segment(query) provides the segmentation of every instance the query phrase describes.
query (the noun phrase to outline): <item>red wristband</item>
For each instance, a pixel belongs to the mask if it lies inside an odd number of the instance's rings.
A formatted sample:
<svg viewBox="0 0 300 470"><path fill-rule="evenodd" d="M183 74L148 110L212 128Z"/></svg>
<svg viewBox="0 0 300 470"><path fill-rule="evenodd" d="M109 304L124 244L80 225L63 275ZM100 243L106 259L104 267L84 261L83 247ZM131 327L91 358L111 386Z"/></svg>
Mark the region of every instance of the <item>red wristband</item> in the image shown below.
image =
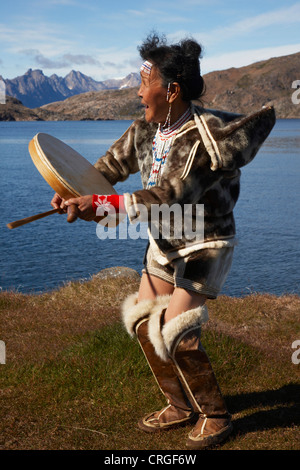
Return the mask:
<svg viewBox="0 0 300 470"><path fill-rule="evenodd" d="M99 195L93 194L93 202L92 200L93 209L97 215L103 215L111 213L126 213L124 202L124 195Z"/></svg>

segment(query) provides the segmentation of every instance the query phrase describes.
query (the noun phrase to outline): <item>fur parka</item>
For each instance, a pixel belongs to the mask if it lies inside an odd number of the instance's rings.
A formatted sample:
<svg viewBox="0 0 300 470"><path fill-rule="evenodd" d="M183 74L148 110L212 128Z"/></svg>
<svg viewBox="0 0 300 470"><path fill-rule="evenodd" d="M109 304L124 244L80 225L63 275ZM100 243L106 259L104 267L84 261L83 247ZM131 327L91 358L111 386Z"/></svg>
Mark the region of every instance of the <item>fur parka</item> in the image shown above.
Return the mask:
<svg viewBox="0 0 300 470"><path fill-rule="evenodd" d="M220 111L208 110L192 105L192 118L177 133L166 161L163 173L155 187L146 189L153 161L152 144L157 128L157 124L148 124L144 118L135 120L128 129L94 165L103 174L112 185L127 179L129 175L140 171L143 189L125 195L125 205L131 222L139 216L139 206L143 205L146 209L150 223L152 205L168 205L179 204L204 205L204 243L213 243L234 238L235 232L235 224L233 210L238 199L240 187L240 168L252 161L275 124L275 113L273 107L266 107L255 113L245 116ZM193 241L187 239L184 235L180 238L175 237L171 226L170 237L159 236L155 241L161 253L179 253L183 248L195 245Z"/></svg>

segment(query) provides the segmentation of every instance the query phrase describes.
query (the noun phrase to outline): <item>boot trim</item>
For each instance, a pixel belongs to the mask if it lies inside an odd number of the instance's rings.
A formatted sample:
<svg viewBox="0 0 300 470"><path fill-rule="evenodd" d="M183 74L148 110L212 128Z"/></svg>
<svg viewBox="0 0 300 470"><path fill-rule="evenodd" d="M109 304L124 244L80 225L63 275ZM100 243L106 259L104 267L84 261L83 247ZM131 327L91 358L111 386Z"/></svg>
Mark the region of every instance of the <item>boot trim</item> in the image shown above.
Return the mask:
<svg viewBox="0 0 300 470"><path fill-rule="evenodd" d="M160 422L160 416L164 414L171 406L170 404L158 412L152 412L143 417L138 423L139 428L144 431L149 433L176 428L180 426L184 426L189 424L194 423L198 416L193 412L188 413L186 416L176 419L171 420L166 422ZM155 417L155 413L157 416Z"/></svg>
<svg viewBox="0 0 300 470"><path fill-rule="evenodd" d="M193 328L200 326L208 321L208 310L206 305L204 305L187 311L175 317L164 325L162 333L166 347L169 353L171 352L171 348L176 338L187 330Z"/></svg>
<svg viewBox="0 0 300 470"><path fill-rule="evenodd" d="M135 326L138 321L148 315L151 310L153 306L154 300L145 300L138 303L138 291L137 293L132 294L126 298L121 307L122 318L126 329L130 336L134 337L135 331Z"/></svg>
<svg viewBox="0 0 300 470"><path fill-rule="evenodd" d="M135 333L135 329L138 322L151 314L154 307L158 304L162 306L162 308L166 308L170 300L171 295L159 296L154 299L146 299L138 302L138 291L136 293L129 295L124 301L121 307L122 318L126 329L129 335L133 337Z"/></svg>
<svg viewBox="0 0 300 470"><path fill-rule="evenodd" d="M188 449L198 450L213 446L218 444L222 442L232 433L233 427L231 422L229 421L228 425L224 427L218 431L210 434L204 434L204 430L206 422L204 419L204 423L199 434L195 436L192 433L194 432L189 433L187 442L186 444Z"/></svg>
<svg viewBox="0 0 300 470"><path fill-rule="evenodd" d="M208 320L208 315L207 306L203 305L193 309L189 310L178 315L165 324L161 329L162 308L159 305L153 312L149 321L149 338L153 345L158 356L164 360L168 359L171 352L171 348L176 338L183 333L194 327L198 327Z"/></svg>
<svg viewBox="0 0 300 470"><path fill-rule="evenodd" d="M150 341L154 347L156 353L159 357L165 361L167 361L169 357L168 356L162 335L161 328L162 330L162 314L164 309L162 305L157 305L153 311L148 324L148 334Z"/></svg>

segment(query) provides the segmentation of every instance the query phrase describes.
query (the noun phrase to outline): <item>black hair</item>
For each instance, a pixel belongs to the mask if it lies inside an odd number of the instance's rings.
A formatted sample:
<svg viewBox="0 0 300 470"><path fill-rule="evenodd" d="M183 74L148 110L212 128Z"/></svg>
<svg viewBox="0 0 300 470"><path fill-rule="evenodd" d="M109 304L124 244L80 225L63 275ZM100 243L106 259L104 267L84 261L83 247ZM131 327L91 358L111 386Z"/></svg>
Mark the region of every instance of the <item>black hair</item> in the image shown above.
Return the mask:
<svg viewBox="0 0 300 470"><path fill-rule="evenodd" d="M202 51L202 46L193 39L186 39L177 44L168 45L164 34L160 37L155 33L151 33L142 44L138 48L141 58L149 61L158 68L163 81L163 86L167 87L169 83L178 82L180 86L183 100L186 101L197 100L204 92L204 81L200 72L200 59Z"/></svg>

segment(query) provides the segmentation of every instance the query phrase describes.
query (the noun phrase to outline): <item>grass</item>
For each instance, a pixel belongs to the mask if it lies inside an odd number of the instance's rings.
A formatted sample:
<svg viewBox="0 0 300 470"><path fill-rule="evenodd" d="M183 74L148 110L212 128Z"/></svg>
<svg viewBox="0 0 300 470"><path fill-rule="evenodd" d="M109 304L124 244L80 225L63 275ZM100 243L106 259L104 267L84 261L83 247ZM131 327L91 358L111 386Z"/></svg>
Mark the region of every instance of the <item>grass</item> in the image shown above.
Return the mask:
<svg viewBox="0 0 300 470"><path fill-rule="evenodd" d="M41 295L0 292L0 339L6 342L6 364L0 366L0 449L15 450L185 450L185 440L190 428L177 429L169 432L149 435L138 430L136 423L142 415L165 405L164 399L155 382L136 341L128 336L120 321L119 309L121 301L138 287L137 279L101 279L94 276L90 281L69 284L56 291ZM218 450L299 450L299 366L291 363L292 343L299 338L299 296L274 296L254 294L240 299L221 296L218 300L209 302L210 320L203 332L203 343L209 355L234 423L234 433Z"/></svg>

